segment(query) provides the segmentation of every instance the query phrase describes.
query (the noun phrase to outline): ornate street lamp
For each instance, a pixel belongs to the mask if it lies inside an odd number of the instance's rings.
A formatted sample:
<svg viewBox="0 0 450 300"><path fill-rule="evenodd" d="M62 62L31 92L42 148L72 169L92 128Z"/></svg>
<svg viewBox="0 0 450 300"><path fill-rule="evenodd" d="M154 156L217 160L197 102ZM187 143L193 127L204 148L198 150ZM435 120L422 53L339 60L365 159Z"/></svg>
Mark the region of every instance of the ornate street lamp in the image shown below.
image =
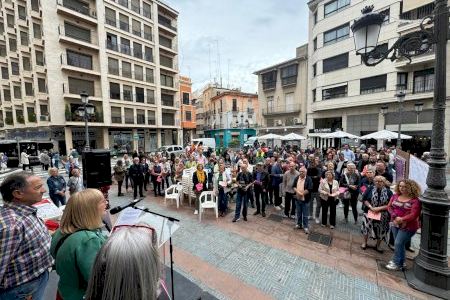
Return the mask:
<svg viewBox="0 0 450 300"><path fill-rule="evenodd" d="M76 112L79 116L83 118L85 123L85 149L86 151L90 150L89 140L88 121L89 117L93 115L95 111L95 106L87 102L90 100L88 99L89 95L85 92L81 92L80 95L83 106L78 108L77 108Z"/></svg>
<svg viewBox="0 0 450 300"><path fill-rule="evenodd" d="M401 130L403 115L403 103L406 95L404 91L400 89L399 88L395 96L397 97L397 100L399 104L398 110L399 112L399 114L398 119L399 117L398 128L397 147L399 149L401 149Z"/></svg>
<svg viewBox="0 0 450 300"><path fill-rule="evenodd" d="M423 106L424 104L420 102L421 103L415 103L414 108L416 112L417 118L416 122L418 125L419 115L422 111L423 110Z"/></svg>
<svg viewBox="0 0 450 300"><path fill-rule="evenodd" d="M380 113L384 116L387 114L388 110L388 106L386 104L384 107L383 105L380 109Z"/></svg>
<svg viewBox="0 0 450 300"><path fill-rule="evenodd" d="M411 61L412 57L425 53L430 50L434 44L436 48L435 71L435 84L433 104L433 116L430 158L428 162L430 167L427 177L427 188L420 198L422 205L422 219L420 251L414 262L414 268L406 272L407 283L414 288L445 299L450 299L450 270L447 257L448 225L450 202L445 191L446 181L446 167L447 161L444 149L445 131L446 81L446 65L448 30L449 25L447 0L435 0L434 15L425 17L420 24L420 30L401 36L389 49L385 50L381 47L376 47L379 33L381 15L372 12L374 6L363 9L363 16L356 20L352 26L357 54L362 56L363 63L368 66L374 66L387 58L393 61L400 58L405 58Z"/></svg>

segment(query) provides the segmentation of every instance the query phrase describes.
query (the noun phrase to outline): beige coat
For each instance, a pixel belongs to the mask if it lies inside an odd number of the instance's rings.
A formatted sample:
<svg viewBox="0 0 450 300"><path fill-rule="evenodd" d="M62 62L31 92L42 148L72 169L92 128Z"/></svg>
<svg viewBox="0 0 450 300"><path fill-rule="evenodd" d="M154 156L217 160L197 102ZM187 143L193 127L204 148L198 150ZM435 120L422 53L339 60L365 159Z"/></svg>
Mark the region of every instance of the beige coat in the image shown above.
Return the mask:
<svg viewBox="0 0 450 300"><path fill-rule="evenodd" d="M332 191L330 192L329 186L327 180L325 179L323 179L320 184L319 187L318 191L322 200L328 200L328 193L332 193L333 198L334 197L338 197L339 195L339 183L335 180L333 180L333 182Z"/></svg>

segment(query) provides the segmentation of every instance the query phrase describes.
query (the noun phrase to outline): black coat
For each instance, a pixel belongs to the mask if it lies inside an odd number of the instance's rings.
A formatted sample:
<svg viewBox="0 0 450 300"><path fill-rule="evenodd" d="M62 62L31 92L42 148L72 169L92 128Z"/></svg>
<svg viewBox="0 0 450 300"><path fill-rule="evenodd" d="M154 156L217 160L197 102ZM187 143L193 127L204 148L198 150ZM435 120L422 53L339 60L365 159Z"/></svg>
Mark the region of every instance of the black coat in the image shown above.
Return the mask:
<svg viewBox="0 0 450 300"><path fill-rule="evenodd" d="M265 189L267 190L270 182L269 175L265 170L262 170L260 180L262 184L261 185L255 184L253 185L254 189L259 191ZM253 180L256 180L257 176L257 172L255 169L253 172Z"/></svg>
<svg viewBox="0 0 450 300"><path fill-rule="evenodd" d="M141 164L135 165L137 164L132 164L129 168L129 176L133 181L134 182L140 182L144 180L144 169L142 165Z"/></svg>
<svg viewBox="0 0 450 300"><path fill-rule="evenodd" d="M308 194L305 195L305 202L309 202L311 197L311 195L313 188L313 184L312 179L308 176L307 175L304 184L304 188L305 192L307 189L308 193ZM298 180L300 176L297 176L294 181L293 186L293 188L296 188L297 186Z"/></svg>
<svg viewBox="0 0 450 300"><path fill-rule="evenodd" d="M193 190L196 191L196 186L199 182L197 175L197 171L195 171L193 175ZM207 185L208 179L207 175L205 171L203 171L205 180L203 183L203 190L201 191L206 191L207 189Z"/></svg>

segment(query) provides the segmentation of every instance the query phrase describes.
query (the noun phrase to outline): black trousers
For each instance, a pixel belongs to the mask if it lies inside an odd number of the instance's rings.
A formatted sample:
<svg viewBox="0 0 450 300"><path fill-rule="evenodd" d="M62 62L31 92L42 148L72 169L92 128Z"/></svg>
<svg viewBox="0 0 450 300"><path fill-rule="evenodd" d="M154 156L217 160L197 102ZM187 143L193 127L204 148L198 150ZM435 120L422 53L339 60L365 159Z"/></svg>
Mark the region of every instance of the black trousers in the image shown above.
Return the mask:
<svg viewBox="0 0 450 300"><path fill-rule="evenodd" d="M351 197L350 199L343 199L344 209L344 215L346 220L348 217L349 209L350 204L352 208L352 212L354 219L354 221L357 222L358 213L357 206L357 200L358 194L356 193L350 193Z"/></svg>
<svg viewBox="0 0 450 300"><path fill-rule="evenodd" d="M331 200L329 201L321 199L322 217L322 225L327 225L328 213L328 209L330 210L329 223L331 226L335 226L336 224L336 204L334 200Z"/></svg>
<svg viewBox="0 0 450 300"><path fill-rule="evenodd" d="M155 177L155 179L152 180L154 193L155 197L159 195L162 195L161 188L161 186L162 182L158 182Z"/></svg>
<svg viewBox="0 0 450 300"><path fill-rule="evenodd" d="M127 173L125 176L125 187L128 191L129 182L130 183L130 187L133 188L132 180L130 176Z"/></svg>
<svg viewBox="0 0 450 300"><path fill-rule="evenodd" d="M149 185L150 181L150 174L148 173L147 172L144 176L144 190L147 190L147 185Z"/></svg>
<svg viewBox="0 0 450 300"><path fill-rule="evenodd" d="M280 206L282 204L282 200L280 196L280 186L278 185L274 185L276 186L272 186L272 190L274 195L274 205L276 206Z"/></svg>
<svg viewBox="0 0 450 300"><path fill-rule="evenodd" d="M295 200L294 195L296 194L286 192L285 200L285 204L284 213L286 216L295 216L295 209L296 205L295 204ZM292 206L292 210L291 208Z"/></svg>
<svg viewBox="0 0 450 300"><path fill-rule="evenodd" d="M250 203L253 208L254 205L254 193L253 188L249 188L248 193L248 198Z"/></svg>
<svg viewBox="0 0 450 300"><path fill-rule="evenodd" d="M134 198L135 200L137 197L137 193L139 188L139 195L140 197L144 197L143 194L143 180L135 180L133 181L134 185L133 188L135 189L133 190Z"/></svg>
<svg viewBox="0 0 450 300"><path fill-rule="evenodd" d="M118 195L121 195L122 193L122 189L123 179L122 181L118 181Z"/></svg>
<svg viewBox="0 0 450 300"><path fill-rule="evenodd" d="M265 212L267 193L268 192L263 192L261 188L260 189L259 187L254 189L255 199L257 212Z"/></svg>
<svg viewBox="0 0 450 300"><path fill-rule="evenodd" d="M273 204L273 188L270 184L267 191L267 194L268 204Z"/></svg>

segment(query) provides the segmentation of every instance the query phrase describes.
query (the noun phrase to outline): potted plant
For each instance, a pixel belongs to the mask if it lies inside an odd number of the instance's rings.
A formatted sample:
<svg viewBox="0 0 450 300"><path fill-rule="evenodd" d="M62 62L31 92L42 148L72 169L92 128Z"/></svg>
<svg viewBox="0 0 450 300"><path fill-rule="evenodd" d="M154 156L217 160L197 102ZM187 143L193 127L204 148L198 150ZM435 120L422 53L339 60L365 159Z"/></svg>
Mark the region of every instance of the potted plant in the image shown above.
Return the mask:
<svg viewBox="0 0 450 300"><path fill-rule="evenodd" d="M70 109L70 106L68 105L66 105L65 110L65 115L66 121L72 121L72 113Z"/></svg>
<svg viewBox="0 0 450 300"><path fill-rule="evenodd" d="M24 124L25 123L24 116L22 115L17 115L16 118L18 123Z"/></svg>
<svg viewBox="0 0 450 300"><path fill-rule="evenodd" d="M8 125L13 125L13 121L12 117L6 117L5 119L5 123Z"/></svg>
<svg viewBox="0 0 450 300"><path fill-rule="evenodd" d="M28 115L28 121L30 122L34 122L32 123L36 122L36 114L34 113L32 113Z"/></svg>

